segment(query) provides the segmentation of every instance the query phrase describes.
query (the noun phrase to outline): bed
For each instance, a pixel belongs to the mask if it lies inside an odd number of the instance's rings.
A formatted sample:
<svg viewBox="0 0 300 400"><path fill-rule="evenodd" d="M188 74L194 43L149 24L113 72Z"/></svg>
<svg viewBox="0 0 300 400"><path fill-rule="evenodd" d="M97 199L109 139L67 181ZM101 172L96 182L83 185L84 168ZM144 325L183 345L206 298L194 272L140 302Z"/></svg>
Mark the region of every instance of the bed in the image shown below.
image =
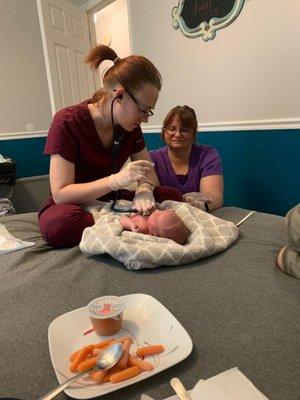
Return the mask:
<svg viewBox="0 0 300 400"><path fill-rule="evenodd" d="M151 295L163 304L183 325L193 340L193 351L185 360L151 378L103 396L102 400L138 400L143 392L157 400L166 398L174 394L168 381L175 376L179 376L187 388L192 388L201 377L205 379L236 366L271 400L299 400L300 387L299 372L299 330L300 324L299 301L300 288L299 281L284 274L275 267L274 261L278 252L286 241L283 217L258 212L240 226L240 236L234 244L223 252L190 264L174 267L163 267L152 270L130 271L117 261L106 255L89 257L83 254L78 247L72 249L54 250L44 242L39 232L36 213L26 213L0 218L0 223L19 239L36 242L35 246L15 252L1 255L0 282L0 302L1 306L0 341L1 356L0 397L15 397L21 399L35 399L55 387L58 383L51 362L48 346L48 326L59 315L86 305L93 298L108 294L123 295L134 293L143 293ZM213 213L218 217L237 223L250 211L232 207L225 207ZM60 394L57 398L67 398L66 394Z"/></svg>

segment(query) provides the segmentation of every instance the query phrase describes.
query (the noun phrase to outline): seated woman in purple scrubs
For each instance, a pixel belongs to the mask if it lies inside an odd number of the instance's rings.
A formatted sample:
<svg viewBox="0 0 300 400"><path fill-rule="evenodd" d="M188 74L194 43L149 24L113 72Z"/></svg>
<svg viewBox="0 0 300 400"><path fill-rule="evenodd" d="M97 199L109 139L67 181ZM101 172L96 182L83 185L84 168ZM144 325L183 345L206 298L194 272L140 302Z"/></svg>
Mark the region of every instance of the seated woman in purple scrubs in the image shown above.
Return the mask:
<svg viewBox="0 0 300 400"><path fill-rule="evenodd" d="M221 159L216 149L211 146L194 143L196 137L198 124L194 109L186 106L177 106L169 111L163 123L162 132L162 138L167 146L150 152L150 156L155 165L155 170L161 185L174 187L182 193L185 201L205 211L212 211L222 206L223 202L223 173Z"/></svg>

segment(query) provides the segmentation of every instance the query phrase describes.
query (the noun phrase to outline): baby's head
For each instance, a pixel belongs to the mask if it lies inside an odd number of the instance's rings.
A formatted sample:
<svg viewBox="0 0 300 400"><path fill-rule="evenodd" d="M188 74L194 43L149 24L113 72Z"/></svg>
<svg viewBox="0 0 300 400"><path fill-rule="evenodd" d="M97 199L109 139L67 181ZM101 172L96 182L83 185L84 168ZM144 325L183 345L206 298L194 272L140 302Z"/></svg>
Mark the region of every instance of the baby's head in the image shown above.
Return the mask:
<svg viewBox="0 0 300 400"><path fill-rule="evenodd" d="M181 219L174 210L167 210L159 211L161 210L156 210L149 216L148 220L148 224L149 234L156 236L170 239L174 241L179 244L185 244L190 232Z"/></svg>
<svg viewBox="0 0 300 400"><path fill-rule="evenodd" d="M178 215L172 210L155 210L150 216L134 215L130 217L122 217L120 220L121 225L126 229L135 232L171 239L177 243L184 244L189 236L190 232Z"/></svg>

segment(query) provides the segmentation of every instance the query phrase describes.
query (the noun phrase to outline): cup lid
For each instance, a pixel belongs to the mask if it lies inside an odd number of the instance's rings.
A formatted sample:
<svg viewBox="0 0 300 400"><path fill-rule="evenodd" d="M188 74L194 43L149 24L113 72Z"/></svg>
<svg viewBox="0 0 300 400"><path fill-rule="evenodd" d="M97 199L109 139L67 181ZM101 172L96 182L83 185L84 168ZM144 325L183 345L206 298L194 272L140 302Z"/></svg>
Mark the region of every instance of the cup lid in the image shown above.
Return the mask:
<svg viewBox="0 0 300 400"><path fill-rule="evenodd" d="M103 296L93 300L88 304L87 308L90 316L96 318L100 319L104 319L114 317L118 315L123 311L124 307L123 301L119 297L115 296Z"/></svg>

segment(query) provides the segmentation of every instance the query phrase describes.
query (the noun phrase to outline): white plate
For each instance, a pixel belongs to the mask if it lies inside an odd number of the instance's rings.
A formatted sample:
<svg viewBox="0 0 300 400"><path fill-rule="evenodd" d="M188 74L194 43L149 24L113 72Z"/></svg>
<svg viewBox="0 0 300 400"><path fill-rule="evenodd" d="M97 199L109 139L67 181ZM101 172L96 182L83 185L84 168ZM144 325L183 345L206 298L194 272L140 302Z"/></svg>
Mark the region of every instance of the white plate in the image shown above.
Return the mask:
<svg viewBox="0 0 300 400"><path fill-rule="evenodd" d="M123 316L123 327L114 337L118 337L130 335L134 339L130 352L133 353L137 347L153 344L163 344L166 350L158 355L147 357L148 361L154 364L153 371L142 372L138 376L116 384L109 383L96 384L87 377L83 377L66 389L65 393L76 399L86 399L100 396L148 378L182 361L191 353L193 345L190 336L174 316L156 299L146 294L133 294L124 296L120 296L124 302L125 308ZM58 380L60 384L73 375L69 370L69 357L71 353L86 345L96 343L109 338L96 335L91 329L91 325L86 307L82 307L58 317L49 325L48 336L50 353L52 362Z"/></svg>

